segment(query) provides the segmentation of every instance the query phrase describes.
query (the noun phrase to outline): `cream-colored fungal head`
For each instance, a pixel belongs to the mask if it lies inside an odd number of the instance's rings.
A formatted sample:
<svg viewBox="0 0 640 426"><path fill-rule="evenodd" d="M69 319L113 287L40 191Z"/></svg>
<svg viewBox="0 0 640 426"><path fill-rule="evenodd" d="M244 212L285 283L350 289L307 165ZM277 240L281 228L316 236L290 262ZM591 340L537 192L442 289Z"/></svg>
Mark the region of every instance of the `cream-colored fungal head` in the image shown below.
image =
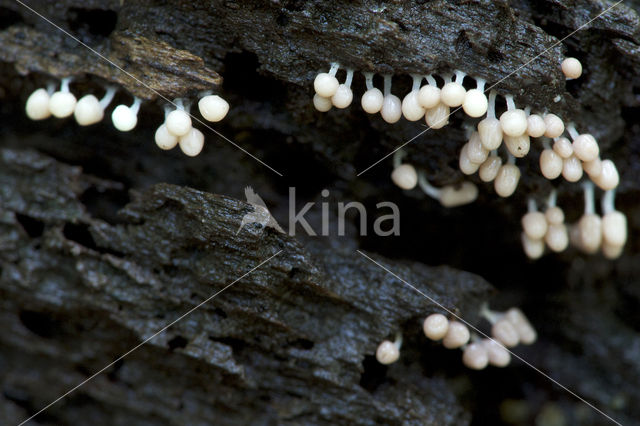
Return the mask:
<svg viewBox="0 0 640 426"><path fill-rule="evenodd" d="M550 138L554 138L559 137L563 134L565 129L564 122L557 115L549 113L550 114L545 114L544 119L546 130L544 135Z"/></svg>
<svg viewBox="0 0 640 426"><path fill-rule="evenodd" d="M550 224L548 228L547 234L545 236L545 241L547 245L552 251L556 252L560 252L564 251L567 247L569 242L569 238L566 226L563 224Z"/></svg>
<svg viewBox="0 0 640 426"><path fill-rule="evenodd" d="M463 351L462 361L465 366L471 369L478 370L485 369L489 362L489 355L487 346L482 343L478 341L470 344L465 347Z"/></svg>
<svg viewBox="0 0 640 426"><path fill-rule="evenodd" d="M133 109L128 106L124 105L118 105L113 111L111 116L114 127L120 131L126 132L132 130L137 124L137 113Z"/></svg>
<svg viewBox="0 0 640 426"><path fill-rule="evenodd" d="M59 118L65 118L70 116L74 113L76 104L77 102L76 98L72 93L63 91L57 91L51 95L49 102L49 108L50 112L54 117Z"/></svg>
<svg viewBox="0 0 640 426"><path fill-rule="evenodd" d="M376 358L378 362L384 365L388 365L396 362L399 358L400 354L400 350L398 346L389 340L386 340L380 343L376 351Z"/></svg>
<svg viewBox="0 0 640 426"><path fill-rule="evenodd" d="M339 109L343 109L348 107L351 103L353 99L353 93L351 89L348 85L344 84L340 84L337 89L333 96L331 97L331 101L334 106Z"/></svg>
<svg viewBox="0 0 640 426"><path fill-rule="evenodd" d="M502 129L505 135L514 137L523 135L526 132L528 124L526 115L524 110L518 109L513 109L504 112L500 117L500 121Z"/></svg>
<svg viewBox="0 0 640 426"><path fill-rule="evenodd" d="M464 181L459 186L455 185L448 185L441 188L439 200L442 206L449 208L456 207L472 203L477 199L478 193L478 189L476 185L468 181Z"/></svg>
<svg viewBox="0 0 640 426"><path fill-rule="evenodd" d="M580 234L581 247L584 252L591 254L596 253L600 247L602 239L602 220L597 214L585 214L580 219L577 226Z"/></svg>
<svg viewBox="0 0 640 426"><path fill-rule="evenodd" d="M592 179L599 177L602 173L602 161L599 157L594 160L582 163L583 169Z"/></svg>
<svg viewBox="0 0 640 426"><path fill-rule="evenodd" d="M389 94L383 97L383 104L381 110L381 115L383 119L388 123L392 124L398 122L402 115L402 104L400 99L396 96L392 94Z"/></svg>
<svg viewBox="0 0 640 426"><path fill-rule="evenodd" d="M494 117L487 117L478 123L478 132L480 136L480 139L484 147L488 150L498 149L502 142L503 138L503 134L502 127L499 120Z"/></svg>
<svg viewBox="0 0 640 426"><path fill-rule="evenodd" d="M515 164L504 164L499 170L495 180L494 181L494 188L497 194L502 197L508 197L512 195L517 187L520 177L520 170Z"/></svg>
<svg viewBox="0 0 640 426"><path fill-rule="evenodd" d="M489 151L484 147L482 143L478 132L473 132L468 142L467 154L470 161L478 164L482 164L488 157Z"/></svg>
<svg viewBox="0 0 640 426"><path fill-rule="evenodd" d="M546 218L544 213L537 211L530 211L523 216L521 221L523 229L527 236L533 239L537 240L543 238L547 231L548 226Z"/></svg>
<svg viewBox="0 0 640 426"><path fill-rule="evenodd" d="M546 209L545 213L545 217L549 225L559 225L564 223L565 217L562 209L556 206L554 206Z"/></svg>
<svg viewBox="0 0 640 426"><path fill-rule="evenodd" d="M164 150L169 150L174 148L178 143L178 137L175 136L168 132L167 127L166 129L166 124L163 123L155 132L155 141L158 147Z"/></svg>
<svg viewBox="0 0 640 426"><path fill-rule="evenodd" d="M563 137L559 137L554 140L553 149L558 155L564 159L570 158L573 154L573 146L571 142L567 138Z"/></svg>
<svg viewBox="0 0 640 426"><path fill-rule="evenodd" d="M50 96L46 89L41 88L34 91L28 98L25 107L25 111L28 118L32 120L41 120L51 117L51 112L49 106Z"/></svg>
<svg viewBox="0 0 640 426"><path fill-rule="evenodd" d="M603 241L610 246L614 247L617 246L624 246L627 239L627 223L626 216L619 211L614 210L604 215L602 219L602 233Z"/></svg>
<svg viewBox="0 0 640 426"><path fill-rule="evenodd" d="M569 57L564 59L561 65L561 69L567 80L576 79L580 77L582 73L582 66L579 60L573 57Z"/></svg>
<svg viewBox="0 0 640 426"><path fill-rule="evenodd" d="M608 244L609 243L604 242L602 246L602 252L605 257L606 258L612 260L618 258L622 254L624 247L624 245L620 246L616 246Z"/></svg>
<svg viewBox="0 0 640 426"><path fill-rule="evenodd" d="M592 177L593 182L599 187L605 191L609 190L614 189L618 186L619 182L619 175L616 166L611 160L607 159L602 161L602 170L600 176L596 177Z"/></svg>
<svg viewBox="0 0 640 426"><path fill-rule="evenodd" d="M190 117L188 113L181 109L177 109L170 112L167 116L165 122L168 132L175 136L179 137L187 135L192 128L192 122Z"/></svg>
<svg viewBox="0 0 640 426"><path fill-rule="evenodd" d="M471 175L479 169L480 165L479 163L472 162L469 158L468 152L469 148L469 144L467 142L462 148L460 153L459 160L459 167L462 173L466 175Z"/></svg>
<svg viewBox="0 0 640 426"><path fill-rule="evenodd" d="M333 106L333 104L331 98L326 98L321 96L316 93L313 98L313 104L316 110L320 112L326 112L330 110Z"/></svg>
<svg viewBox="0 0 640 426"><path fill-rule="evenodd" d="M502 344L507 347L514 347L518 345L519 341L519 336L514 326L506 319L502 318L494 323L491 330L492 335L496 340Z"/></svg>
<svg viewBox="0 0 640 426"><path fill-rule="evenodd" d="M198 105L200 113L205 120L212 122L219 122L226 116L229 110L229 106L228 102L218 95L206 95L199 100ZM315 95L314 97L314 106L315 104Z"/></svg>
<svg viewBox="0 0 640 426"><path fill-rule="evenodd" d="M586 162L593 161L599 157L599 146L597 142L593 136L589 134L581 134L574 139L572 145L575 156L582 161Z"/></svg>
<svg viewBox="0 0 640 426"><path fill-rule="evenodd" d="M510 362L511 356L508 350L502 345L496 341L491 339L482 339L480 342L487 350L489 364L498 367L506 367Z"/></svg>
<svg viewBox="0 0 640 426"><path fill-rule="evenodd" d="M536 114L530 114L527 119L527 134L531 137L540 137L544 135L546 131L546 125L544 119L540 115Z"/></svg>
<svg viewBox="0 0 640 426"><path fill-rule="evenodd" d="M443 339L443 346L448 349L455 349L460 347L464 345L468 342L470 338L470 334L469 330L466 325L460 322L456 321L449 321L449 327L446 334Z"/></svg>
<svg viewBox="0 0 640 426"><path fill-rule="evenodd" d="M314 83L314 88L316 93L321 96L327 98L331 98L335 94L338 89L339 83L335 75L328 73L321 73L316 76Z"/></svg>
<svg viewBox="0 0 640 426"><path fill-rule="evenodd" d="M562 176L569 182L578 182L582 178L583 174L583 170L581 161L573 154L570 158L564 159L563 164Z"/></svg>
<svg viewBox="0 0 640 426"><path fill-rule="evenodd" d="M436 85L429 84L421 87L418 93L418 100L420 104L425 110L433 108L442 102L440 97L441 91Z"/></svg>
<svg viewBox="0 0 640 426"><path fill-rule="evenodd" d="M447 334L449 326L449 321L444 315L440 314L431 314L424 319L423 326L423 330L426 337L432 340L436 341L442 339Z"/></svg>
<svg viewBox="0 0 640 426"><path fill-rule="evenodd" d="M505 145L509 151L513 156L517 158L521 158L525 157L528 153L530 149L530 138L526 133L518 136L512 136L504 135L504 141Z"/></svg>
<svg viewBox="0 0 640 426"><path fill-rule="evenodd" d="M361 105L364 111L370 114L374 114L378 113L382 109L384 98L382 91L376 88L371 88L364 93L361 99Z"/></svg>
<svg viewBox="0 0 640 426"><path fill-rule="evenodd" d="M77 101L74 112L74 116L78 124L82 126L86 126L98 123L104 118L104 111L99 100L92 94L84 96Z"/></svg>
<svg viewBox="0 0 640 426"><path fill-rule="evenodd" d="M530 238L524 231L521 235L521 240L523 247L523 249L528 258L533 259L537 259L541 257L544 253L545 244L543 239L534 239Z"/></svg>
<svg viewBox="0 0 640 426"><path fill-rule="evenodd" d="M442 88L440 94L440 98L442 103L449 107L458 107L462 105L465 99L466 91L464 87L459 83L454 81L450 81L445 84Z"/></svg>
<svg viewBox="0 0 640 426"><path fill-rule="evenodd" d="M178 142L180 147L184 154L188 156L193 157L197 156L202 150L204 145L204 136L201 131L197 129L192 127L189 132L185 135L179 138Z"/></svg>
<svg viewBox="0 0 640 426"><path fill-rule="evenodd" d="M514 327L518 333L519 337L520 343L527 345L533 344L537 339L537 334L535 330L523 312L519 309L514 307L509 309L505 314L504 318L510 322Z"/></svg>
<svg viewBox="0 0 640 426"><path fill-rule="evenodd" d="M558 155L554 150L550 149L544 149L541 154L539 160L541 172L545 178L551 180L555 179L561 175L563 168L563 158Z"/></svg>
<svg viewBox="0 0 640 426"><path fill-rule="evenodd" d="M395 184L402 189L409 190L415 188L417 184L418 180L418 176L416 170L414 166L410 164L402 164L392 170L391 178L394 184Z"/></svg>
<svg viewBox="0 0 640 426"><path fill-rule="evenodd" d="M467 91L462 106L464 111L468 116L476 118L484 115L487 111L488 105L488 101L486 95L480 90L476 89L472 89Z"/></svg>
<svg viewBox="0 0 640 426"><path fill-rule="evenodd" d="M483 182L492 182L497 176L499 170L502 165L502 161L500 157L496 155L492 154L487 159L480 167L478 171L478 175Z"/></svg>
<svg viewBox="0 0 640 426"><path fill-rule="evenodd" d="M409 121L418 121L424 116L425 112L424 108L420 104L418 100L418 91L411 91L403 99L401 108L403 116Z"/></svg>
<svg viewBox="0 0 640 426"><path fill-rule="evenodd" d="M443 127L448 124L448 120L450 113L450 107L442 103L440 103L432 108L425 111L425 120L428 126L433 129L439 129Z"/></svg>

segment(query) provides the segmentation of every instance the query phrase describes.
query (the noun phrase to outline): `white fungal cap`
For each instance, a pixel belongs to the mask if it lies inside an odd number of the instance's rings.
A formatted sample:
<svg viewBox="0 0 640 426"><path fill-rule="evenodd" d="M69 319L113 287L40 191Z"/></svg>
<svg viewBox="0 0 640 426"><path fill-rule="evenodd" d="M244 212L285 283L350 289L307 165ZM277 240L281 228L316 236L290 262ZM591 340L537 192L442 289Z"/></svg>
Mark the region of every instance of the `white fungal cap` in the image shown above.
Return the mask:
<svg viewBox="0 0 640 426"><path fill-rule="evenodd" d="M582 163L583 169L592 179L599 177L602 173L602 161L599 157L594 160Z"/></svg>
<svg viewBox="0 0 640 426"><path fill-rule="evenodd" d="M508 110L503 113L500 117L500 121L502 129L505 135L514 137L522 135L526 132L528 124L526 115L524 110L516 109L513 98L510 94L505 97L507 101Z"/></svg>
<svg viewBox="0 0 640 426"><path fill-rule="evenodd" d="M422 79L423 78L417 75L413 75L413 87L411 91L404 97L401 108L404 116L407 120L412 121L418 121L424 116L425 112L424 108L420 105L418 96L419 92L420 84Z"/></svg>
<svg viewBox="0 0 640 426"><path fill-rule="evenodd" d="M579 237L581 248L584 252L591 254L597 252L600 247L602 236L602 221L599 216L595 214L594 191L592 182L588 182L583 185L584 189L585 205L584 215L580 219L578 223Z"/></svg>
<svg viewBox="0 0 640 426"><path fill-rule="evenodd" d="M34 120L42 120L50 117L51 113L49 107L50 95L46 89L41 88L36 90L31 94L27 100L25 107L25 112L29 119Z"/></svg>
<svg viewBox="0 0 640 426"><path fill-rule="evenodd" d="M462 106L465 113L471 117L480 117L486 113L488 109L488 101L487 97L484 93L485 80L477 78L477 87L466 92Z"/></svg>
<svg viewBox="0 0 640 426"><path fill-rule="evenodd" d="M403 164L395 168L391 174L392 182L402 189L407 190L413 189L417 184L418 180L418 176L416 171L413 165L409 164Z"/></svg>
<svg viewBox="0 0 640 426"><path fill-rule="evenodd" d="M582 66L579 60L573 57L569 57L564 59L561 65L562 72L563 72L567 80L576 79L580 77L582 73Z"/></svg>
<svg viewBox="0 0 640 426"><path fill-rule="evenodd" d="M381 91L373 86L373 73L368 72L364 73L366 81L367 90L364 94L361 99L361 105L364 111L370 114L374 114L379 113L383 105L384 97L382 91Z"/></svg>
<svg viewBox="0 0 640 426"><path fill-rule="evenodd" d="M530 149L530 137L525 133L518 136L512 136L504 135L504 142L507 148L512 155L517 158L521 158L525 157L528 153Z"/></svg>
<svg viewBox="0 0 640 426"><path fill-rule="evenodd" d="M527 119L527 134L531 137L539 137L543 136L546 131L546 125L544 119L540 115L536 114L530 114Z"/></svg>
<svg viewBox="0 0 640 426"><path fill-rule="evenodd" d="M459 167L462 172L466 175L470 175L474 173L479 169L480 165L479 163L475 163L470 160L468 154L469 145L467 142L462 148L460 153L459 160Z"/></svg>
<svg viewBox="0 0 640 426"><path fill-rule="evenodd" d="M505 314L504 318L510 322L514 327L518 333L519 337L520 343L527 345L534 343L537 339L537 333L524 314L520 309L513 307L508 310Z"/></svg>
<svg viewBox="0 0 640 426"><path fill-rule="evenodd" d="M426 317L423 324L423 330L426 337L432 340L436 341L442 339L447 333L449 326L449 321L444 315L436 313L437 314L432 314Z"/></svg>
<svg viewBox="0 0 640 426"><path fill-rule="evenodd" d="M332 97L338 89L339 83L335 75L339 68L339 64L333 63L329 72L327 73L321 73L317 75L314 81L314 88L317 94L323 97L328 98Z"/></svg>
<svg viewBox="0 0 640 426"><path fill-rule="evenodd" d="M88 126L100 122L104 116L104 111L99 101L94 95L90 94L84 96L77 101L74 112L74 116L78 124L82 126Z"/></svg>
<svg viewBox="0 0 640 426"><path fill-rule="evenodd" d="M619 175L616 166L611 160L607 159L602 161L602 171L600 176L595 177L591 176L593 181L597 186L606 191L613 189L617 187L619 183Z"/></svg>
<svg viewBox="0 0 640 426"><path fill-rule="evenodd" d="M459 186L451 185L447 185L440 189L440 196L439 200L442 206L449 208L469 204L475 201L478 195L478 189L476 185L468 181L463 181Z"/></svg>
<svg viewBox="0 0 640 426"><path fill-rule="evenodd" d="M446 334L443 339L443 346L448 349L455 349L460 347L464 345L468 342L470 338L470 334L469 330L466 325L460 322L456 321L450 321L448 330Z"/></svg>
<svg viewBox="0 0 640 426"><path fill-rule="evenodd" d="M345 83L339 85L335 93L331 98L332 103L336 108L343 109L349 106L353 99L353 93L350 87L352 82L353 74L353 69L347 69Z"/></svg>
<svg viewBox="0 0 640 426"><path fill-rule="evenodd" d="M554 138L559 137L563 134L565 129L563 121L557 115L549 113L544 115L544 120L546 127L545 136L550 138Z"/></svg>
<svg viewBox="0 0 640 426"><path fill-rule="evenodd" d="M589 134L578 134L573 124L570 124L567 128L573 140L572 146L575 156L582 161L593 161L599 157L599 147L597 142L593 136Z"/></svg>
<svg viewBox="0 0 640 426"><path fill-rule="evenodd" d="M386 340L380 343L376 351L376 358L378 362L384 365L388 365L396 362L399 358L400 354L400 350L398 346L389 340Z"/></svg>
<svg viewBox="0 0 640 426"><path fill-rule="evenodd" d="M458 107L462 105L465 99L466 91L462 84L465 74L460 71L455 71L455 81L451 81L449 77L445 78L446 82L442 89L440 94L441 102L449 107Z"/></svg>
<svg viewBox="0 0 640 426"><path fill-rule="evenodd" d="M180 147L184 154L188 156L193 157L197 156L202 150L204 145L204 136L202 132L195 128L191 128L189 132L185 135L179 138L178 142Z"/></svg>
<svg viewBox="0 0 640 426"><path fill-rule="evenodd" d="M480 139L478 132L473 132L468 142L467 154L470 161L478 164L482 164L488 157L489 151L483 145Z"/></svg>
<svg viewBox="0 0 640 426"><path fill-rule="evenodd" d="M188 113L183 109L182 104L178 101L178 108L170 112L166 117L165 122L168 132L175 136L179 137L187 135L192 128L192 122L190 117Z"/></svg>
<svg viewBox="0 0 640 426"><path fill-rule="evenodd" d="M494 151L480 167L478 172L480 179L484 182L489 182L493 181L496 177L500 168L502 165L502 161L500 157L496 155Z"/></svg>
<svg viewBox="0 0 640 426"><path fill-rule="evenodd" d="M141 101L137 96L131 106L119 105L114 109L111 116L114 127L120 131L125 132L132 130L137 124L137 116L141 102Z"/></svg>
<svg viewBox="0 0 640 426"><path fill-rule="evenodd" d="M471 369L478 370L485 369L489 362L489 355L488 351L487 346L479 342L475 342L466 346L463 351L462 361L465 366Z"/></svg>
<svg viewBox="0 0 640 426"><path fill-rule="evenodd" d="M543 239L534 239L530 238L524 231L521 235L521 240L523 247L523 249L528 258L533 259L537 259L541 257L544 253L544 249L545 245Z"/></svg>
<svg viewBox="0 0 640 426"><path fill-rule="evenodd" d="M619 211L615 210L614 201L615 194L613 190L606 191L602 199L602 206L603 216L602 220L603 242L612 249L615 247L622 247L626 243L627 237L627 223L626 216Z"/></svg>
<svg viewBox="0 0 640 426"><path fill-rule="evenodd" d="M212 122L219 122L226 116L229 110L229 106L228 102L218 95L206 95L199 100L198 105L200 113L205 120ZM315 95L314 97L314 106L315 104Z"/></svg>
<svg viewBox="0 0 640 426"><path fill-rule="evenodd" d="M325 112L329 111L332 107L333 106L331 98L326 98L321 96L316 93L313 98L313 104L316 109L320 112Z"/></svg>
<svg viewBox="0 0 640 426"><path fill-rule="evenodd" d="M511 356L508 350L502 345L496 341L491 339L482 339L480 342L487 350L489 364L498 367L506 367L510 362Z"/></svg>
<svg viewBox="0 0 640 426"><path fill-rule="evenodd" d="M487 117L478 123L478 132L482 143L485 148L489 150L497 149L501 145L503 138L503 131L499 120L494 117Z"/></svg>
<svg viewBox="0 0 640 426"><path fill-rule="evenodd" d="M539 162L541 171L544 177L550 180L555 179L561 175L563 167L563 161L562 157L553 150L548 147L548 143L545 147L540 156Z"/></svg>
<svg viewBox="0 0 640 426"><path fill-rule="evenodd" d="M567 138L563 137L557 137L554 141L553 149L558 155L564 159L570 158L573 154L573 146L571 142Z"/></svg>
<svg viewBox="0 0 640 426"><path fill-rule="evenodd" d="M425 120L428 126L432 129L439 129L443 127L448 124L448 120L450 113L450 109L446 104L440 103L432 108L425 111Z"/></svg>
<svg viewBox="0 0 640 426"><path fill-rule="evenodd" d="M52 94L49 101L49 110L54 117L61 118L65 118L71 116L74 112L77 101L75 96L69 92L69 87L70 79L68 78L62 80L60 90Z"/></svg>
<svg viewBox="0 0 640 426"><path fill-rule="evenodd" d="M574 154L572 156L564 160L563 163L562 176L569 182L576 182L581 179L583 175L583 171L582 164L578 158Z"/></svg>
<svg viewBox="0 0 640 426"><path fill-rule="evenodd" d="M563 224L565 219L563 211L558 207L554 206L548 208L545 212L545 217L549 225L556 225Z"/></svg>
<svg viewBox="0 0 640 426"><path fill-rule="evenodd" d="M380 112L382 117L386 122L391 124L395 123L400 120L402 113L401 100L396 96L391 93L391 75L384 75L384 93L383 104Z"/></svg>
<svg viewBox="0 0 640 426"><path fill-rule="evenodd" d="M568 246L569 240L567 229L564 224L549 224L548 230L545 236L545 241L547 245L552 251L556 252L560 252L565 250Z"/></svg>
<svg viewBox="0 0 640 426"><path fill-rule="evenodd" d="M507 347L514 347L518 345L519 341L519 336L513 324L507 320L503 318L495 322L492 327L491 331L492 335L496 340L502 344Z"/></svg>
<svg viewBox="0 0 640 426"><path fill-rule="evenodd" d="M529 198L528 205L528 212L523 216L521 221L524 232L532 239L539 240L543 238L546 233L548 225L544 213L537 211L535 200Z"/></svg>
<svg viewBox="0 0 640 426"><path fill-rule="evenodd" d="M624 247L624 245L620 246L613 246L605 242L603 242L602 248L602 252L604 256L608 259L612 260L618 258L622 254Z"/></svg>
<svg viewBox="0 0 640 426"><path fill-rule="evenodd" d="M441 101L441 89L437 85L437 83L433 77L430 75L425 77L429 83L419 89L418 96L418 100L420 104L425 110L433 108L438 105Z"/></svg>
<svg viewBox="0 0 640 426"><path fill-rule="evenodd" d="M508 197L512 195L517 187L520 177L520 170L516 165L509 162L501 166L494 182L494 188L497 194L502 197ZM511 162L513 157L509 157Z"/></svg>
<svg viewBox="0 0 640 426"><path fill-rule="evenodd" d="M155 132L155 141L158 147L164 150L169 150L174 148L178 143L178 137L175 136L169 133L166 127L166 124L163 123Z"/></svg>

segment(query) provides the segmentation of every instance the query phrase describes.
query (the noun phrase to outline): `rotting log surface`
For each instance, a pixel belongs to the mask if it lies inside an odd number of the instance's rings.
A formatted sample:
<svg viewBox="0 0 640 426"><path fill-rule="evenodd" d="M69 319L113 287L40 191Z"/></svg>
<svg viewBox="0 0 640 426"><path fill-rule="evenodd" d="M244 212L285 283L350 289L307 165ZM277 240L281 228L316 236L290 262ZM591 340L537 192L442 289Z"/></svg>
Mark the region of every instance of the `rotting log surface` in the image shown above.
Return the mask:
<svg viewBox="0 0 640 426"><path fill-rule="evenodd" d="M357 179L354 174L424 128L412 122L390 126L354 107L321 115L310 108L312 78L333 60L361 71L394 72L394 93L409 90L409 73L447 72L458 68L496 83L611 4L599 1L341 2L322 1L224 2L86 1L28 2L33 7L167 97L193 97L201 90L221 91L233 109L218 129L286 175L281 179L208 132L205 152L195 159L158 151L151 141L163 114L157 96L86 51L14 1L0 1L0 46L2 101L0 295L3 326L0 332L0 371L3 394L0 424L20 421L274 253L282 254L37 418L45 424L167 424L348 424L353 423L500 424L499 407L508 399L525 400L529 423L544 410L560 410L569 423L601 425L605 420L519 362L506 369L473 373L461 366L460 355L423 341L419 321L436 307L354 252L363 248L409 282L417 284L476 324L480 303L489 300L491 289L482 276L501 291L491 306L521 305L538 329L540 342L517 353L627 426L640 418L637 384L640 380L638 242L632 238L618 263L580 256L575 251L526 263L519 246L519 221L528 195L544 196L552 185L537 176L536 155L522 164L524 175L517 196L502 202L485 186L477 205L449 211L392 187L386 162ZM617 207L628 215L631 235L639 231L640 129L637 125L640 64L638 2L621 5L499 84L500 92L516 94L517 103L558 112L599 137L605 155L614 159L622 175ZM250 227L234 235L249 205L238 201L246 184L254 185L283 224L287 211L289 185L298 187L298 203L318 201L321 188L331 188L331 201L359 200L372 210L381 199L397 202L402 208L402 236L395 239L364 237L295 238ZM28 94L52 79L75 75L75 93L101 92L104 82L124 86L116 101L130 103L132 94L152 101L143 105L137 130L119 135L108 123L83 130L70 121L27 122L21 109ZM459 114L446 129L428 133L409 147L410 155L436 184L460 181L456 157L464 137ZM405 334L401 363L382 369L371 357L378 342L399 330ZM583 79L565 84L557 67L564 53L578 56L586 67ZM578 186L563 184L558 188L570 218L577 218L582 208ZM365 85L358 74L354 84L356 100ZM318 212L309 220L319 229Z"/></svg>

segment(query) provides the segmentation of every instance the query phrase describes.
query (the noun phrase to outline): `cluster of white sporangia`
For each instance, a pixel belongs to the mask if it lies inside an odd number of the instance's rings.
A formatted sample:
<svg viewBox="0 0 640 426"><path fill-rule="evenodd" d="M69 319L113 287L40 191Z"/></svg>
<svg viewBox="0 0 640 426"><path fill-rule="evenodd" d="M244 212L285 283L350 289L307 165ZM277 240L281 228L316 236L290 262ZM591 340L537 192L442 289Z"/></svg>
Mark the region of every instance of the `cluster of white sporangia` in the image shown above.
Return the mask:
<svg viewBox="0 0 640 426"><path fill-rule="evenodd" d="M41 88L34 91L27 100L25 110L28 117L33 120L42 120L53 116L57 118L65 118L73 115L80 126L87 126L95 124L103 120L106 109L111 102L116 92L115 88L111 87L107 88L105 95L99 100L92 94L85 95L78 100L69 90L70 78L66 78L61 81L60 88L57 92L52 84L47 89ZM204 144L204 135L198 130L192 127L191 118L180 100L176 100L177 110L165 113L165 123L156 131L155 138L156 144L163 149L171 149L178 145L187 156L197 156L201 151ZM131 106L119 105L114 108L111 115L112 122L115 128L124 132L131 131L137 124L137 116L142 101L136 97ZM225 117L229 109L229 104L218 95L205 94L200 100L198 105L202 117L211 122L218 122Z"/></svg>
<svg viewBox="0 0 640 426"><path fill-rule="evenodd" d="M564 251L570 244L586 254L596 254L600 249L606 258L613 259L620 256L627 239L627 223L626 216L615 209L614 203L615 191L609 190L604 192L601 202L602 218L595 212L594 189L592 182L584 182L584 213L577 223L567 226L564 222L564 212L556 205L557 197L554 189L547 202L547 207L544 213L539 211L534 200L530 198L528 211L522 218L523 231L522 236L522 242L525 253L530 259L536 259L542 256L546 245L550 250L556 252Z"/></svg>
<svg viewBox="0 0 640 426"><path fill-rule="evenodd" d="M505 95L506 109L498 117L496 113L496 91L490 90L488 99L485 93L485 81L476 77L474 89L466 90L462 83L466 76L462 71L456 71L454 76L448 75L442 76L443 86L439 86L434 76L413 75L413 88L402 100L391 93L391 76L385 74L383 92L373 86L373 73L364 73L367 89L360 101L364 111L371 114L379 113L386 122L395 123L403 116L410 121L424 119L431 129L438 129L446 126L452 108L460 107L470 118L486 117L479 122L460 152L459 167L464 174L471 175L477 172L483 182L493 182L496 193L503 198L513 194L517 187L521 173L515 162L529 153L531 145L531 138L540 138L544 149L540 156L540 167L543 175L550 180L562 175L568 182L577 182L585 172L603 190L615 189L619 180L617 169L611 160L600 160L598 143L592 135L579 133L573 124L566 126L561 118L552 113L532 114L530 108L518 109L511 95ZM345 82L340 84L336 76L340 65L333 63L329 72L318 74L314 81L315 94L313 102L317 110L325 112L333 107L346 109L354 99L351 87L354 71L347 68ZM418 183L418 174L409 163L394 161L393 182L403 189L413 189ZM582 66L576 58L566 58L560 66L567 79L578 78L582 72ZM503 147L506 163L497 153ZM476 197L468 197L468 202L474 201ZM554 141L552 149L550 145L550 139ZM564 136L565 130L571 140Z"/></svg>
<svg viewBox="0 0 640 426"><path fill-rule="evenodd" d="M449 320L444 315L437 313L427 316L423 323L423 330L426 337L434 341L441 341L443 346L448 349L462 349L463 353L462 358L463 364L471 369L480 370L490 365L498 367L505 367L510 363L511 357L508 348L512 348L520 344L533 344L537 338L536 332L520 309L512 308L503 313L491 311L484 305L479 313L491 323L491 339L483 338L471 333L466 325L459 321ZM382 364L390 364L399 360L402 336L398 333L394 342L386 340L379 345L376 352L376 359Z"/></svg>

